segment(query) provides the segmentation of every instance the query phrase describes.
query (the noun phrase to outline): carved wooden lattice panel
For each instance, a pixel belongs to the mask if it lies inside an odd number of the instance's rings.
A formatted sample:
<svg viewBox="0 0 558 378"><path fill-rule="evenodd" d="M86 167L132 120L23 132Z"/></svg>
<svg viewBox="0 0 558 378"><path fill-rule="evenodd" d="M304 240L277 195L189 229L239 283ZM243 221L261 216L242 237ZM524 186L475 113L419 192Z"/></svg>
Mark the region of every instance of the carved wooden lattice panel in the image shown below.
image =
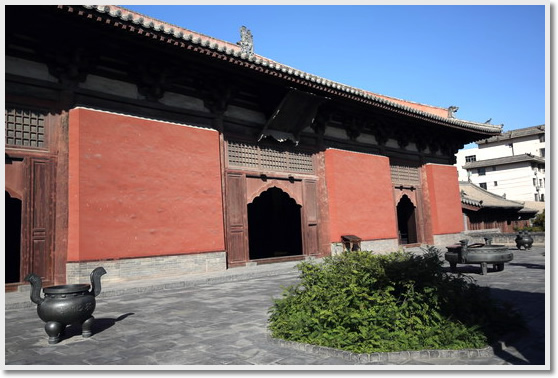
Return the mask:
<svg viewBox="0 0 558 378"><path fill-rule="evenodd" d="M419 168L417 167L401 165L391 165L391 172L392 182L395 184L413 184L420 185L420 177Z"/></svg>
<svg viewBox="0 0 558 378"><path fill-rule="evenodd" d="M45 147L45 115L40 112L27 109L7 108L5 114L5 141L6 145L17 146L43 148Z"/></svg>
<svg viewBox="0 0 558 378"><path fill-rule="evenodd" d="M299 152L283 151L249 144L232 142L227 142L228 160L229 167L246 168L274 171L285 172L314 173L314 166L312 156L313 155Z"/></svg>

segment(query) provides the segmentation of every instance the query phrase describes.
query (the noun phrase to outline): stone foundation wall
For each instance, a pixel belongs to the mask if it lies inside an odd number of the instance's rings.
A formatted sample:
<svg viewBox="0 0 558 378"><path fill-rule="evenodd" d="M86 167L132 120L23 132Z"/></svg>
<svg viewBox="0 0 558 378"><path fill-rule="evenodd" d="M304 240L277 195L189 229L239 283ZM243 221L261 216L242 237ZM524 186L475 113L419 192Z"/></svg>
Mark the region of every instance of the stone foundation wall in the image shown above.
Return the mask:
<svg viewBox="0 0 558 378"><path fill-rule="evenodd" d="M364 251L383 252L393 252L399 250L398 239L380 239L378 240L362 241L360 249ZM344 247L342 243L331 243L331 254L334 255L341 253L343 251Z"/></svg>
<svg viewBox="0 0 558 378"><path fill-rule="evenodd" d="M497 229L495 230L473 231L468 231L464 232L463 237L464 239L468 239L470 244L473 243L480 242L484 243L484 237L492 237L492 244L500 244L515 245L515 239L518 235L518 233L502 233ZM545 232L530 232L529 234L533 239L533 244L545 244Z"/></svg>
<svg viewBox="0 0 558 378"><path fill-rule="evenodd" d="M213 252L206 253L166 256L112 260L70 263L67 263L66 270L66 281L68 284L75 283L88 283L90 280L89 276L92 270L100 266L104 267L107 272L102 279L103 282L114 282L139 279L146 279L162 277L183 276L183 275L213 272L226 270L226 252Z"/></svg>
<svg viewBox="0 0 558 378"><path fill-rule="evenodd" d="M437 246L445 246L449 245L458 244L460 239L461 240L465 238L466 238L463 233L451 233L453 234L434 235L434 245Z"/></svg>
<svg viewBox="0 0 558 378"><path fill-rule="evenodd" d="M492 230L474 231L468 231L457 233L438 235L434 235L434 246L441 248L445 251L445 247L454 244L458 244L460 240L469 239L469 244L485 242L484 237L492 237L492 244L501 244L515 246L515 239L519 233L502 233L497 229ZM361 241L361 250L366 251L371 251L383 253L387 253L396 251L400 249L397 239L379 239L381 240ZM534 240L534 244L545 244L545 232L531 232L530 234ZM344 249L343 243L331 243L331 254L334 255L341 253ZM425 243L422 247L427 247Z"/></svg>

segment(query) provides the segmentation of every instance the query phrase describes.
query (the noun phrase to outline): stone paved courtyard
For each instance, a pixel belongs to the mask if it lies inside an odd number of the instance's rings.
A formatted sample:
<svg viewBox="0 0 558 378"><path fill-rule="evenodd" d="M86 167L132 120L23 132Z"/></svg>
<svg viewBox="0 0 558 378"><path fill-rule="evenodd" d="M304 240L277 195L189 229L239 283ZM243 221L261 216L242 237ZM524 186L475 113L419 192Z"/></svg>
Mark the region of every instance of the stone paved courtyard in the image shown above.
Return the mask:
<svg viewBox="0 0 558 378"><path fill-rule="evenodd" d="M269 340L266 329L267 313L274 297L279 297L283 287L296 282L299 277L294 262L244 268L237 268L207 276L188 277L181 280L163 280L135 283L104 285L94 313L96 320L91 338L83 339L77 329L69 326L62 341L55 345L48 345L43 322L38 318L35 305L30 302L28 292L6 294L5 327L5 362L7 369L30 365L54 366L60 365L178 365L178 369L190 369L194 366L225 365L238 368L268 365L315 365L342 366L362 364L349 359L283 346ZM514 260L506 264L504 271L480 275L478 266L458 265L459 270L476 279L479 285L490 287L494 297L511 301L523 314L529 325L529 334L512 336L504 343L498 345L490 357L441 359L410 359L375 364L420 365L503 365L538 365L539 370L545 363L545 290L545 263L544 248L540 246L528 251L517 251L513 246Z"/></svg>

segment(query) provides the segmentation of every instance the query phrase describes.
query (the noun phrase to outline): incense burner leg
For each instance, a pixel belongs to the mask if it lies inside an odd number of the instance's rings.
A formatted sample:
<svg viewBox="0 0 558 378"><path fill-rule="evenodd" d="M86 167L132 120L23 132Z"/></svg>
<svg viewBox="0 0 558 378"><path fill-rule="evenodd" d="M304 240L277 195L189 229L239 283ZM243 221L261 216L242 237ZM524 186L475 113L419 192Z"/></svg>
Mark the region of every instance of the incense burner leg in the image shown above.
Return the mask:
<svg viewBox="0 0 558 378"><path fill-rule="evenodd" d="M45 324L45 330L48 336L49 336L48 343L51 344L55 344L59 342L60 340L60 334L64 331L65 327L65 325L59 322L55 321L50 321Z"/></svg>
<svg viewBox="0 0 558 378"><path fill-rule="evenodd" d="M91 317L84 321L82 325L82 336L83 338L87 338L91 336L93 334L92 333L91 329L94 321L94 317L92 315Z"/></svg>

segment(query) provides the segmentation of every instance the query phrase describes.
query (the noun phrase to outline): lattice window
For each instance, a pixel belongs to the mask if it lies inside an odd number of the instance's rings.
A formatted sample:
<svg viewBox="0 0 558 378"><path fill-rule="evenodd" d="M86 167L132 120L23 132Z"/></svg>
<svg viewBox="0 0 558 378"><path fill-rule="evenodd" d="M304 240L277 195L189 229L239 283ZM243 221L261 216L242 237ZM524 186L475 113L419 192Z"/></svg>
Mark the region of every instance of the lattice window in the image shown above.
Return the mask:
<svg viewBox="0 0 558 378"><path fill-rule="evenodd" d="M420 185L420 175L418 167L399 165L391 165L391 172L392 182L398 184L413 184Z"/></svg>
<svg viewBox="0 0 558 378"><path fill-rule="evenodd" d="M5 141L6 145L13 146L44 148L45 146L45 115L37 111L27 109L7 108L5 114Z"/></svg>
<svg viewBox="0 0 558 378"><path fill-rule="evenodd" d="M248 168L263 170L286 172L314 173L314 166L312 156L313 155L299 152L282 151L275 149L242 143L228 142L228 163L229 167Z"/></svg>

